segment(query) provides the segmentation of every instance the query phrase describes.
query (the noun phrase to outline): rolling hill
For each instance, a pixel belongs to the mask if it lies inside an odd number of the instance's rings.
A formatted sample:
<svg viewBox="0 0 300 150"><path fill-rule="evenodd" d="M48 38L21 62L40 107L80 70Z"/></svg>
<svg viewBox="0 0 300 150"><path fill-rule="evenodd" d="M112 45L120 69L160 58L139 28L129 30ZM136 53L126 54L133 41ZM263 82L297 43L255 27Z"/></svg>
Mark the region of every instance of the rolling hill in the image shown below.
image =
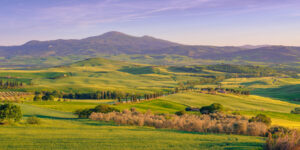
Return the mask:
<svg viewBox="0 0 300 150"><path fill-rule="evenodd" d="M229 60L238 59L252 61L265 62L280 63L291 62L295 62L299 61L300 55L300 47L277 46L276 46L267 46L269 47L264 47L253 49L246 50L242 51L238 51L230 53L225 53L220 55L216 55L212 56L213 55L208 55L209 58L217 60Z"/></svg>

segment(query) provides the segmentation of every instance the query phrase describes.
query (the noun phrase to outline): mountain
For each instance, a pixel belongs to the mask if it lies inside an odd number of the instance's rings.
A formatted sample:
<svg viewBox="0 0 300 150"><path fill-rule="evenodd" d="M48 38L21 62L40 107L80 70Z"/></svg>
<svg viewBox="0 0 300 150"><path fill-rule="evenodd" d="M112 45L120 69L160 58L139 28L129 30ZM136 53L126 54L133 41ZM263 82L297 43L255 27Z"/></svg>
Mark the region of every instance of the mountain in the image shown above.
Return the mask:
<svg viewBox="0 0 300 150"><path fill-rule="evenodd" d="M114 31L108 32L101 35L78 40L65 40L41 41L30 41L20 46L0 47L0 56L4 57L23 56L33 56L37 57L56 56L79 55L86 55L107 54L111 55L122 54L172 54L188 56L195 57L199 57L205 54L219 54L227 52L233 52L237 51L242 50L242 48L236 47L225 47L203 46L194 46L184 45L159 39L154 38L149 36L137 37Z"/></svg>
<svg viewBox="0 0 300 150"><path fill-rule="evenodd" d="M125 34L120 32L112 31L113 32L108 32L101 35L82 39L78 39L62 40L63 39L48 41L31 41L19 46L4 46L0 47L0 57L8 58L13 58L17 56L28 57L40 57L57 56L61 57L68 56L83 56L93 57L105 54L106 55L113 55L126 54L130 55L134 54L145 55L159 55L163 54L168 55L179 55L191 57L195 59L230 60L228 61L234 60L253 61L277 63L287 63L300 61L300 47L274 46L265 45L257 46L247 45L239 47L229 46L222 47L214 46L208 46L186 45L181 44L159 39L153 37L147 36L138 37Z"/></svg>
<svg viewBox="0 0 300 150"><path fill-rule="evenodd" d="M44 57L47 56L55 56L78 55L92 55L100 53L103 54L137 54L141 53L145 51L150 51L154 49L160 49L173 46L177 46L181 44L179 44L147 36L139 37L130 36L123 33L112 31L99 36L95 36L79 40L64 40L42 41L30 41L20 46L0 47L0 56L4 57L8 57L21 55L40 56Z"/></svg>

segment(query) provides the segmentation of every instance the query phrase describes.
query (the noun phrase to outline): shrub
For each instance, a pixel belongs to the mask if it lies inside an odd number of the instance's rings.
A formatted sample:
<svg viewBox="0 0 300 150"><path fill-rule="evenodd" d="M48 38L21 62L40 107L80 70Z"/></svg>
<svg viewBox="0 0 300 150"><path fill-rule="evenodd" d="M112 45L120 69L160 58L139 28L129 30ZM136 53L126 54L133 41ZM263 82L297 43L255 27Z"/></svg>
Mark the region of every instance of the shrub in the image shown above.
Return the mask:
<svg viewBox="0 0 300 150"><path fill-rule="evenodd" d="M119 112L119 110L109 106L110 105L105 104L101 104L95 107L96 108L88 109L80 109L75 111L74 114L78 115L79 118L88 118L93 112L104 113L114 112L113 111Z"/></svg>
<svg viewBox="0 0 300 150"><path fill-rule="evenodd" d="M22 115L20 107L16 105L9 103L5 104L1 104L3 105L0 104L0 118L1 123L3 121L10 121L8 122L12 121L16 122L20 121L20 120L22 117Z"/></svg>
<svg viewBox="0 0 300 150"><path fill-rule="evenodd" d="M268 134L277 134L277 133L281 134L285 134L291 132L291 130L285 127L281 126L274 126L268 129Z"/></svg>
<svg viewBox="0 0 300 150"><path fill-rule="evenodd" d="M290 132L276 132L273 134L269 133L268 137L266 141L266 148L269 150L299 150L300 148L300 135L299 131L293 130L288 131Z"/></svg>
<svg viewBox="0 0 300 150"><path fill-rule="evenodd" d="M241 115L241 113L239 112L232 112L233 115Z"/></svg>
<svg viewBox="0 0 300 150"><path fill-rule="evenodd" d="M88 118L93 111L91 110L93 109L81 109L77 110L73 113L77 115L78 115L79 118Z"/></svg>
<svg viewBox="0 0 300 150"><path fill-rule="evenodd" d="M187 113L186 112L185 110L182 110L174 113L178 116L181 116Z"/></svg>
<svg viewBox="0 0 300 150"><path fill-rule="evenodd" d="M47 95L49 94L42 96L42 100L49 101L47 100L52 101L54 100L54 96L52 95Z"/></svg>
<svg viewBox="0 0 300 150"><path fill-rule="evenodd" d="M35 95L33 99L35 101L41 101L42 100L42 96L40 95Z"/></svg>
<svg viewBox="0 0 300 150"><path fill-rule="evenodd" d="M271 120L272 119L263 114L259 114L255 117L251 117L253 118L249 119L249 122L261 122L267 125L268 126L270 126L272 122Z"/></svg>
<svg viewBox="0 0 300 150"><path fill-rule="evenodd" d="M41 124L41 120L38 118L34 116L32 117L28 117L26 121L28 124Z"/></svg>
<svg viewBox="0 0 300 150"><path fill-rule="evenodd" d="M200 108L187 107L185 110L186 111L200 111Z"/></svg>
<svg viewBox="0 0 300 150"><path fill-rule="evenodd" d="M106 113L116 111L120 111L114 108L109 106L110 105L105 104L101 104L97 106L93 109L92 108L92 112L97 112Z"/></svg>
<svg viewBox="0 0 300 150"><path fill-rule="evenodd" d="M223 111L223 106L221 104L217 103L214 103L209 106L203 106L200 110L200 111L202 114L206 114L215 113Z"/></svg>
<svg viewBox="0 0 300 150"><path fill-rule="evenodd" d="M215 133L238 134L259 136L265 136L267 131L267 127L264 123L258 122L249 122L248 119L241 116L228 115L219 113L200 115L181 115L181 116L165 114L163 115L156 115L148 112L144 114L136 111L125 110L122 112L98 113L92 113L89 118L93 120L104 121L114 121L116 124L121 125L149 126L157 128L166 128L179 130L191 132L200 132Z"/></svg>
<svg viewBox="0 0 300 150"><path fill-rule="evenodd" d="M300 114L300 107L298 107L296 108L290 112L293 114Z"/></svg>

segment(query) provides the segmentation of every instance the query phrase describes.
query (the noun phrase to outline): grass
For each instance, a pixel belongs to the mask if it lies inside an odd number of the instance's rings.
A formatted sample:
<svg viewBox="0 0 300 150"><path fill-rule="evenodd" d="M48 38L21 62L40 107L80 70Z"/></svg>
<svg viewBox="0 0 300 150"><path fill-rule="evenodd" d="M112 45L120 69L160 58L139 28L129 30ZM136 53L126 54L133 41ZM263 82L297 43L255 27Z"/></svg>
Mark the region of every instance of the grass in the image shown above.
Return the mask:
<svg viewBox="0 0 300 150"><path fill-rule="evenodd" d="M241 111L240 113L243 115L250 116L254 116L258 114L264 114L272 118L272 125L278 125L287 127L291 128L300 129L300 119L299 115L295 114L283 113L278 112L262 111Z"/></svg>
<svg viewBox="0 0 300 150"><path fill-rule="evenodd" d="M288 113L294 108L300 106L298 105L289 103L264 97L257 96L255 95L245 96L229 94L218 94L216 95L191 92L187 93L180 93L160 98L162 100L170 101L195 107L199 107L209 105L213 103L219 103L223 105L228 109L235 111L243 110L254 111L260 110L269 111L281 112Z"/></svg>
<svg viewBox="0 0 300 150"><path fill-rule="evenodd" d="M194 133L162 129L156 129L148 127L122 126L118 126L108 123L92 121L85 119L78 119L71 113L58 111L46 108L42 108L26 104L19 104L23 111L25 117L32 116L36 116L42 119L42 125L27 125L23 123L12 126L2 126L0 129L0 143L1 149L100 149L145 149L149 150L156 149L262 149L264 142L264 138L260 137L243 136L235 135L213 134L208 134Z"/></svg>
<svg viewBox="0 0 300 150"><path fill-rule="evenodd" d="M293 128L300 128L300 115L290 114L290 111L296 107L300 107L300 105L287 102L264 97L254 95L246 96L240 96L229 94L219 94L215 95L199 93L190 92L188 93L180 93L171 95L154 100L148 101L144 101L137 103L128 103L115 105L113 106L120 110L129 109L135 107L138 111L145 112L149 110L156 113L174 113L180 110L184 110L188 106L196 107L200 107L209 105L213 103L219 103L223 105L228 113L237 111L244 115L251 117L261 113L271 117L273 121L273 125L281 125ZM69 102L32 102L26 103L44 108L48 108L66 112L73 112L78 109L88 108L92 108L102 102L105 103L112 103L108 100L101 101L93 100L88 101L84 100L76 100Z"/></svg>
<svg viewBox="0 0 300 150"><path fill-rule="evenodd" d="M232 135L195 134L168 130L158 130L150 128L104 126L100 126L96 128L83 127L79 128L57 128L21 127L15 128L8 127L0 129L0 136L2 140L0 141L1 149L77 149L115 149L145 149L149 150L162 149L241 149L262 149L264 142L263 138L257 137L238 136Z"/></svg>
<svg viewBox="0 0 300 150"><path fill-rule="evenodd" d="M223 105L227 110L233 111L237 111L249 116L253 116L262 113L272 118L274 124L281 125L293 128L300 128L300 115L290 114L290 111L296 107L300 107L300 105L296 104L292 104L284 101L276 100L269 98L254 95L246 96L240 96L228 94L222 94L214 95L198 93L191 92L189 93L181 93L168 96L160 98L160 100L168 101L191 106L196 107L200 107L212 104L213 103L219 103Z"/></svg>
<svg viewBox="0 0 300 150"><path fill-rule="evenodd" d="M187 106L177 103L168 101L158 100L152 100L150 101L144 101L139 103L125 104L120 104L113 107L115 107L121 110L128 109L132 108L133 107L137 109L138 111L145 112L148 110L150 110L157 113L174 113L180 110L184 110L186 107Z"/></svg>
<svg viewBox="0 0 300 150"><path fill-rule="evenodd" d="M68 112L74 112L79 109L92 108L102 103L110 103L114 100L72 100L69 102L52 101L48 101L30 102L26 102L26 104L28 104L45 108L47 108L61 111Z"/></svg>
<svg viewBox="0 0 300 150"><path fill-rule="evenodd" d="M153 100L149 101L144 101L137 103L129 103L114 105L112 106L120 110L129 109L133 107L137 109L138 111L145 112L148 110L150 110L156 113L174 113L180 110L184 110L187 106L177 103L168 101L158 100ZM48 101L32 102L26 102L26 105L27 104L40 107L66 112L74 112L75 110L88 108L92 108L100 104L105 103L111 103L114 101L112 100L71 100L71 102Z"/></svg>
<svg viewBox="0 0 300 150"><path fill-rule="evenodd" d="M98 58L94 58L64 66L33 70L0 70L0 77L6 77L23 78L31 81L33 85L24 87L22 90L32 91L39 90L56 90L68 92L72 91L87 92L92 92L98 90L115 90L133 93L148 93L164 89L168 89L176 87L180 81L197 80L200 78L190 73L185 73L185 74L168 71L165 66L158 66L154 67L150 65L145 65L115 61Z"/></svg>
<svg viewBox="0 0 300 150"><path fill-rule="evenodd" d="M124 67L120 69L119 70L119 71L126 72L132 74L154 74L155 72L156 71L152 68L154 67L148 66L143 67L141 66L137 66L131 67L125 66L127 67Z"/></svg>
<svg viewBox="0 0 300 150"><path fill-rule="evenodd" d="M232 135L191 133L164 129L157 129L146 127L124 126L117 126L111 123L98 122L85 119L78 119L72 112L78 109L91 108L101 103L111 103L111 100L72 100L65 102L26 102L20 105L24 114L24 119L21 123L10 126L1 126L0 131L0 143L1 149L105 149L262 149L264 138L256 137ZM100 59L90 59L83 61L58 67L40 69L38 70L0 70L0 77L12 77L22 80L31 81L34 85L25 87L19 91L52 90L56 90L68 92L72 91L79 92L92 92L98 90L115 90L132 93L147 93L164 89L169 89L178 86L178 82L190 80L197 80L206 75L223 74L223 73L206 70L200 73L180 72L173 72L165 66L157 66L153 68L149 65L141 65L130 63ZM252 116L262 113L272 118L273 125L277 124L294 128L300 128L300 115L289 114L291 110L300 105L285 102L291 98L299 97L299 79L264 77L262 78L239 78L227 79L222 82L222 87L246 87L251 89L255 95L245 96L241 96L226 94L211 95L191 92L187 93L180 93L160 98L156 100L115 105L113 106L121 110L134 107L139 111L145 112L149 109L157 113L172 113L184 109L188 106L200 107L216 103L223 104L229 114L229 112L237 111L246 116ZM31 116L36 116L42 119L42 124L38 125L27 125L24 120ZM200 85L199 87L217 87L217 85ZM48 58L46 61L52 62L55 58ZM183 61L189 61L184 58L177 57ZM155 57L150 56L144 59L151 59ZM158 55L154 60L160 59ZM169 59L167 55L162 57Z"/></svg>
<svg viewBox="0 0 300 150"><path fill-rule="evenodd" d="M295 99L299 99L300 97L300 84L295 84L297 85L289 85L281 86L277 88L270 88L260 89L256 89L251 93L258 95L264 96L266 97L270 97L282 100L291 101Z"/></svg>
<svg viewBox="0 0 300 150"><path fill-rule="evenodd" d="M251 92L252 94L261 96L268 97L285 101L288 101L294 103L298 103L294 101L292 102L292 100L294 100L300 97L300 79L290 78L286 78L266 77L262 77L258 78L233 78L222 81L222 86L225 87L238 87L240 86L248 88L252 90ZM205 87L205 85L200 85L202 86L197 86L200 87ZM212 87L216 87L216 85L212 85Z"/></svg>

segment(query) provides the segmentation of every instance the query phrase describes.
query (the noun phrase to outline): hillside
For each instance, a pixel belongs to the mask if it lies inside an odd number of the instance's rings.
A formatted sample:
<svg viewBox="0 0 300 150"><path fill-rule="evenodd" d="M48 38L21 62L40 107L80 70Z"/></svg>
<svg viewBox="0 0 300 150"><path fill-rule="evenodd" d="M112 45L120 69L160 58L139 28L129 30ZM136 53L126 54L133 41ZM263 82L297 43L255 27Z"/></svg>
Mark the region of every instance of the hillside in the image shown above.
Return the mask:
<svg viewBox="0 0 300 150"><path fill-rule="evenodd" d="M264 62L281 63L292 62L296 62L300 60L300 47L296 47L276 46L270 46L268 47L264 47L253 49L248 50L240 51L224 54L212 56L213 55L208 55L209 58L217 60L232 60L236 59L243 60L251 61Z"/></svg>
<svg viewBox="0 0 300 150"><path fill-rule="evenodd" d="M58 91L76 97L69 97L59 96L52 100L34 100L33 96L29 99L21 99L22 103L16 104L22 107L23 119L16 125L2 125L0 137L4 139L0 144L5 149L24 147L31 149L75 149L96 149L100 147L104 149L199 149L263 149L265 137L225 134L193 132L169 129L159 129L147 126L118 125L112 122L96 121L78 118L72 113L80 109L90 109L100 104L107 103L112 107L121 110L129 109L133 107L142 113L150 110L156 114L173 114L190 106L197 107L207 106L213 103L219 103L224 106L224 114L230 114L235 113L250 117L263 113L272 119L272 125L279 125L292 128L300 128L300 115L289 113L293 109L300 106L296 101L290 101L289 95L298 96L298 85L300 80L295 78L265 77L259 76L272 75L274 70L267 67L230 65L206 65L172 66L150 65L98 58L90 58L84 60L54 67L40 69L22 70L4 69L0 70L0 77L4 80L11 80L22 81L25 86L8 89L1 89L1 91L22 91L36 93L50 91ZM242 95L230 93L210 93L202 92L196 89L188 90L182 90L177 93L173 93L146 100L142 99L138 102L124 102L120 103L118 99L110 97L91 98L76 96L82 94L108 93L113 93L126 96L130 94L145 95L156 92L168 91L180 86L194 84L197 89L211 87L234 88L241 87L256 90L263 88L271 92L252 93L257 95ZM39 118L42 123L33 125L27 123L27 118L32 116ZM271 91L282 94L280 99L272 96ZM255 76L255 78L238 78L237 75ZM296 88L289 88L284 91L279 87L284 85ZM221 84L214 82L214 78L219 79ZM199 114L199 112L188 112L188 114ZM227 78L234 73L234 78ZM33 145L33 141L40 141ZM16 139L22 141L16 143ZM136 141L143 143L138 145ZM206 82L196 82L202 80Z"/></svg>
<svg viewBox="0 0 300 150"><path fill-rule="evenodd" d="M112 60L101 58L90 58L88 59L64 65L48 68L24 70L0 70L0 77L6 80L8 79L12 79L23 82L27 84L31 83L32 85L17 90L26 90L33 91L39 89L55 89L63 91L77 91L86 92L98 90L118 90L134 92L141 92L141 93L173 88L177 86L179 82L196 81L207 78L216 78L217 76L221 78L230 77L259 77L272 76L276 75L289 77L287 75L267 67L248 66L230 65L208 65L172 66L152 65L148 65L136 63L132 63L123 61Z"/></svg>

